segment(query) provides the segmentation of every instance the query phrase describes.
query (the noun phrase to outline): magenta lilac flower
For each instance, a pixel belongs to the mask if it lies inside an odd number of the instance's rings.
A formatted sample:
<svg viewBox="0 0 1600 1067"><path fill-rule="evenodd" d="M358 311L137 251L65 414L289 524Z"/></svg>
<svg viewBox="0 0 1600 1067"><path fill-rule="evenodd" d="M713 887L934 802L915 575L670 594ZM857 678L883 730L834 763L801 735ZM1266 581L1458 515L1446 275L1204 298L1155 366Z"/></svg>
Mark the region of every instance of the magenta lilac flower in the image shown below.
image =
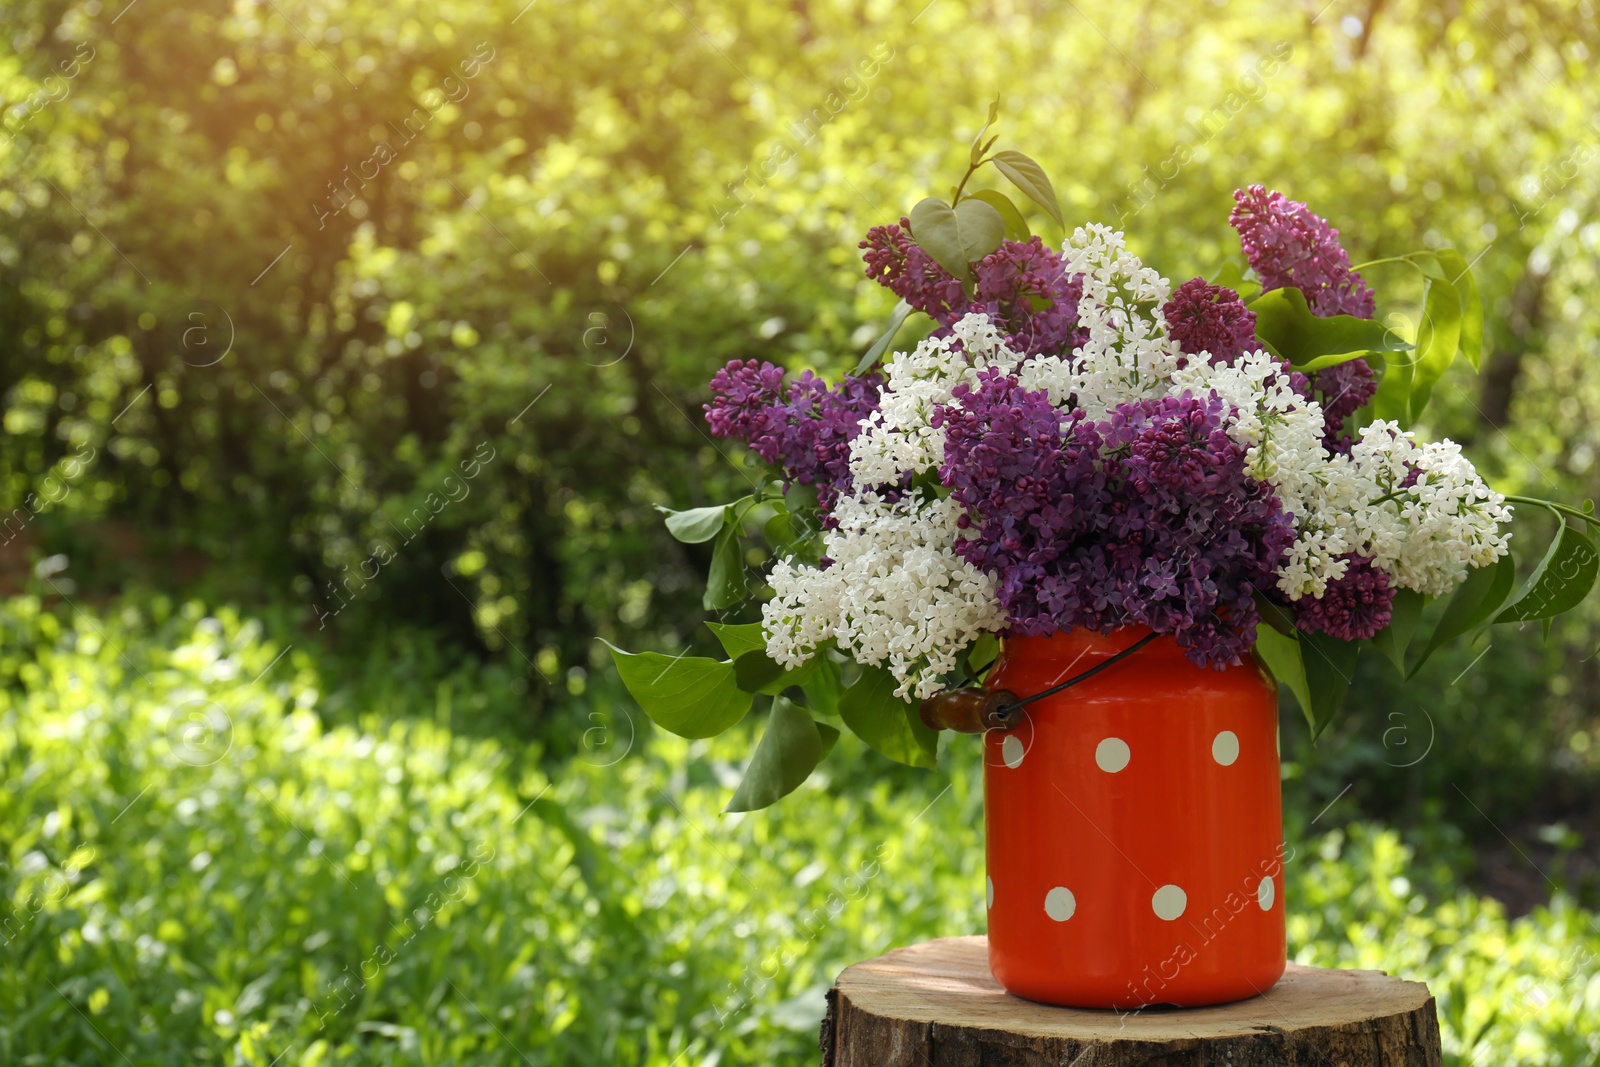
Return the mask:
<svg viewBox="0 0 1600 1067"><path fill-rule="evenodd" d="M1395 590L1389 579L1371 558L1351 553L1344 556L1348 564L1344 576L1330 582L1321 598L1306 597L1297 603L1298 612L1297 627L1307 632L1322 632L1345 641L1369 639L1389 625Z"/></svg>
<svg viewBox="0 0 1600 1067"><path fill-rule="evenodd" d="M1025 242L1003 241L1001 247L974 265L974 297L969 300L959 281L939 266L910 239L908 219L902 219L900 225L872 227L861 245L867 276L889 288L915 309L930 316L946 328L968 313L987 313L1014 349L1027 356L1068 352L1083 340L1077 321L1077 307L1081 294L1081 281L1065 273L1060 255L1035 236Z"/></svg>
<svg viewBox="0 0 1600 1067"><path fill-rule="evenodd" d="M1338 241L1338 231L1302 204L1257 184L1234 192L1236 203L1228 221L1239 232L1244 251L1266 290L1290 287L1300 289L1315 314L1325 317L1341 313L1369 319L1374 315L1374 294L1359 274L1351 270L1348 256Z"/></svg>
<svg viewBox="0 0 1600 1067"><path fill-rule="evenodd" d="M713 402L704 406L710 430L717 436L742 440L766 462L780 468L788 482L816 486L820 510L826 515L839 493L850 489L849 459L850 443L859 432L861 419L876 409L883 380L876 372L847 378L834 390L808 369L783 389L784 370L772 364L733 360L712 378Z"/></svg>
<svg viewBox="0 0 1600 1067"><path fill-rule="evenodd" d="M1348 454L1353 444L1353 438L1344 431L1346 420L1369 403L1378 389L1377 376L1364 359L1354 359L1316 372L1311 379L1311 395L1321 403L1324 415L1324 445L1330 452Z"/></svg>
<svg viewBox="0 0 1600 1067"><path fill-rule="evenodd" d="M1104 633L1132 623L1175 634L1192 662L1217 667L1238 661L1254 642L1258 616L1253 594L1272 588L1274 571L1294 536L1293 524L1267 486L1245 475L1245 453L1225 432L1226 405L1218 398L1171 397L1120 404L1104 422L1089 422L1080 411L1061 412L1045 397L990 369L975 388L957 384L952 403L936 412L932 424L947 428L943 482L969 511L960 524L977 536L956 541L957 554L995 576L998 596L1016 633L1039 634L1082 626Z"/></svg>
<svg viewBox="0 0 1600 1067"><path fill-rule="evenodd" d="M965 306L967 301L959 280L947 272L911 240L909 218L902 218L899 225L873 226L860 244L867 267L866 276L893 291L915 309L945 324L960 316L957 310Z"/></svg>
<svg viewBox="0 0 1600 1067"><path fill-rule="evenodd" d="M1077 310L1082 290L1080 279L1066 273L1059 253L1045 247L1037 235L1024 242L1004 241L998 249L975 265L976 301L961 313L980 311L988 313L1015 350L1026 356L1067 353L1086 338L1079 331Z"/></svg>
<svg viewBox="0 0 1600 1067"><path fill-rule="evenodd" d="M1234 290L1219 285L1209 284L1202 278L1194 278L1178 287L1163 308L1170 334L1179 344L1183 352L1189 355L1209 353L1212 364L1231 364L1240 354L1260 348L1255 335L1256 316L1242 301Z"/></svg>
<svg viewBox="0 0 1600 1067"><path fill-rule="evenodd" d="M704 406L710 428L714 435L748 441L764 433L773 417L773 409L779 405L784 375L783 368L764 362L735 360L730 362L713 376L709 385L714 397L712 403Z"/></svg>

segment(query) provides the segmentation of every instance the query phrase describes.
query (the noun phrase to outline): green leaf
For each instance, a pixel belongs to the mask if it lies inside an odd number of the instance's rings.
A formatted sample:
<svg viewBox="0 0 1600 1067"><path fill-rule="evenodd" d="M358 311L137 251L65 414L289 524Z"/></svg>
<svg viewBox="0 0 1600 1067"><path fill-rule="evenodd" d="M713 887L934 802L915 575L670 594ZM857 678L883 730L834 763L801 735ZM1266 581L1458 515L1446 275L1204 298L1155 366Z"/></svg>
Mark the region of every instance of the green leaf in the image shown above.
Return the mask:
<svg viewBox="0 0 1600 1067"><path fill-rule="evenodd" d="M745 581L745 567L741 546L740 531L737 524L730 522L717 538L702 604L706 610L715 611L734 606L746 598L748 591Z"/></svg>
<svg viewBox="0 0 1600 1067"><path fill-rule="evenodd" d="M999 97L989 105L986 122L974 138L969 156L971 166L976 167L980 162L983 152L994 143L995 138L991 138L987 146L982 144L984 135L997 119L999 111Z"/></svg>
<svg viewBox="0 0 1600 1067"><path fill-rule="evenodd" d="M1483 340L1483 305L1468 265L1456 249L1412 253L1400 258L1424 276L1423 320L1418 329L1415 352L1407 357L1388 357L1384 379L1372 404L1375 418L1394 420L1407 427L1420 416L1431 397L1432 389L1460 353L1476 368L1480 366Z"/></svg>
<svg viewBox="0 0 1600 1067"><path fill-rule="evenodd" d="M684 543L702 543L716 537L722 530L728 519L729 505L710 506L681 511L676 511L657 505L657 509L666 516L665 525L675 539Z"/></svg>
<svg viewBox="0 0 1600 1067"><path fill-rule="evenodd" d="M812 662L816 665L810 675L800 683L812 710L816 713L830 717L839 716L839 704L842 691L842 679L839 665L819 649Z"/></svg>
<svg viewBox="0 0 1600 1067"><path fill-rule="evenodd" d="M1243 302L1249 303L1261 294L1261 285L1259 281L1245 277L1241 264L1231 259L1222 264L1209 280L1210 284L1220 285L1235 291Z"/></svg>
<svg viewBox="0 0 1600 1067"><path fill-rule="evenodd" d="M1535 570L1508 605L1494 617L1495 623L1550 619L1578 605L1593 587L1600 562L1600 557L1590 539L1576 528L1563 521L1557 535Z"/></svg>
<svg viewBox="0 0 1600 1067"><path fill-rule="evenodd" d="M706 624L716 637L731 661L736 661L745 653L755 649L765 650L766 645L762 623L728 624L708 621Z"/></svg>
<svg viewBox="0 0 1600 1067"><path fill-rule="evenodd" d="M1377 321L1345 315L1319 317L1312 312L1300 290L1286 287L1264 293L1249 305L1257 315L1256 334L1298 370L1309 371L1345 362L1367 352L1407 350L1413 347Z"/></svg>
<svg viewBox="0 0 1600 1067"><path fill-rule="evenodd" d="M792 483L783 498L768 501L774 513L763 526L763 533L771 548L774 556L791 558L792 562L801 562L818 565L822 550L821 528L816 501L815 486Z"/></svg>
<svg viewBox="0 0 1600 1067"><path fill-rule="evenodd" d="M1258 592L1254 598L1261 618L1281 634L1293 637L1298 633L1295 616L1292 610Z"/></svg>
<svg viewBox="0 0 1600 1067"><path fill-rule="evenodd" d="M1307 717L1311 727L1313 742L1336 719L1342 708L1361 647L1360 642L1347 642L1327 635L1301 632L1300 638L1306 683L1311 699L1311 708Z"/></svg>
<svg viewBox="0 0 1600 1067"><path fill-rule="evenodd" d="M1453 284L1460 299L1462 310L1460 337L1460 351L1475 370L1479 369L1481 361L1484 327L1484 315L1482 301L1469 266L1459 252L1453 249L1445 249L1436 253L1445 272Z"/></svg>
<svg viewBox="0 0 1600 1067"><path fill-rule="evenodd" d="M803 684L824 656L820 652L798 668L787 671L767 655L762 623L726 624L707 622L733 663L735 676L740 688L747 692L777 695L790 686Z"/></svg>
<svg viewBox="0 0 1600 1067"><path fill-rule="evenodd" d="M1391 623L1372 638L1373 645L1391 661L1403 678L1406 674L1405 654L1419 624L1425 597L1416 591L1403 588L1396 590L1391 610Z"/></svg>
<svg viewBox="0 0 1600 1067"><path fill-rule="evenodd" d="M1000 649L999 640L994 634L984 633L974 642L968 654L967 661L968 670L976 676L992 665L998 656Z"/></svg>
<svg viewBox="0 0 1600 1067"><path fill-rule="evenodd" d="M862 357L852 374L859 376L875 365L889 348L904 323L914 309L902 299L895 307L883 332Z"/></svg>
<svg viewBox="0 0 1600 1067"><path fill-rule="evenodd" d="M1360 648L1359 643L1341 641L1322 634L1299 633L1293 636L1284 634L1270 626L1257 628L1256 650L1275 678L1290 689L1300 706L1315 740L1337 716L1342 707Z"/></svg>
<svg viewBox="0 0 1600 1067"><path fill-rule="evenodd" d="M1473 569L1451 597L1420 656L1409 668L1408 677L1414 677L1423 665L1439 647L1486 622L1504 602L1515 581L1515 565L1508 553L1492 565Z"/></svg>
<svg viewBox="0 0 1600 1067"><path fill-rule="evenodd" d="M1053 186L1041 166L1029 157L1013 150L1004 150L991 157L995 167L1014 185L1029 198L1042 207L1059 226L1064 226L1063 216Z"/></svg>
<svg viewBox="0 0 1600 1067"><path fill-rule="evenodd" d="M993 206L999 213L1004 223L1004 235L1006 239L1025 243L1031 235L1028 225L1019 210L1010 198L995 190L981 190L970 194L970 198L980 200Z"/></svg>
<svg viewBox="0 0 1600 1067"><path fill-rule="evenodd" d="M701 657L672 657L653 652L629 653L606 642L625 686L649 718L659 726L680 736L693 739L715 736L739 722L751 708L751 695L739 689L732 663Z"/></svg>
<svg viewBox="0 0 1600 1067"><path fill-rule="evenodd" d="M1411 393L1414 377L1414 362L1407 353L1401 355L1389 354L1385 356L1385 368L1377 390L1370 405L1373 419L1396 421L1403 429L1410 427Z"/></svg>
<svg viewBox="0 0 1600 1067"><path fill-rule="evenodd" d="M734 660L735 676L741 689L753 693L761 692L785 675L785 669L769 657L764 648L747 651Z"/></svg>
<svg viewBox="0 0 1600 1067"><path fill-rule="evenodd" d="M955 277L965 280L972 276L970 265L998 248L1004 236L1004 222L993 206L977 199L965 198L953 208L936 198L926 198L913 207L910 217L913 239L938 264Z"/></svg>
<svg viewBox="0 0 1600 1067"><path fill-rule="evenodd" d="M872 748L896 762L932 769L936 766L937 734L922 723L916 705L895 696L896 681L891 673L882 667L864 666L860 678L842 693L839 703L840 715L852 731Z"/></svg>
<svg viewBox="0 0 1600 1067"><path fill-rule="evenodd" d="M1290 689L1310 722L1312 718L1312 702L1306 679L1301 646L1297 635L1283 633L1271 626L1258 626L1255 650L1276 680Z"/></svg>
<svg viewBox="0 0 1600 1067"><path fill-rule="evenodd" d="M1424 284L1423 318L1418 330L1409 400L1409 421L1413 422L1419 417L1429 401L1433 387L1453 362L1459 350L1462 322L1461 299L1454 285L1429 276Z"/></svg>
<svg viewBox="0 0 1600 1067"><path fill-rule="evenodd" d="M773 699L768 723L741 781L725 811L738 812L757 810L770 806L802 784L830 749L837 736L837 729L817 724L806 710L783 697ZM823 730L831 731L832 737L825 740Z"/></svg>

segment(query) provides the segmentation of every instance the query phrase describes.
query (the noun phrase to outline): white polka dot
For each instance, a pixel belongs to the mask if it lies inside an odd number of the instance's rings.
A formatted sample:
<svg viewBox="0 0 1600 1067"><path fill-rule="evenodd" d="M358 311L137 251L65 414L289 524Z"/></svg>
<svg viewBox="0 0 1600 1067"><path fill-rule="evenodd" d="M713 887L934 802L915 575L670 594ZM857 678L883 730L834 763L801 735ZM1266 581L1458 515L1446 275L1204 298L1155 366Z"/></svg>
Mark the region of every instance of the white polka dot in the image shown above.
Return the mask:
<svg viewBox="0 0 1600 1067"><path fill-rule="evenodd" d="M1222 766L1230 766L1237 760L1240 750L1239 740L1236 734L1231 731L1224 730L1217 734L1212 744L1212 754L1215 761Z"/></svg>
<svg viewBox="0 0 1600 1067"><path fill-rule="evenodd" d="M1011 735L1005 737L1002 743L1002 757L1005 764L1012 769L1018 768L1022 763L1026 754L1024 745L1017 736Z"/></svg>
<svg viewBox="0 0 1600 1067"><path fill-rule="evenodd" d="M1097 765L1103 770L1109 773L1117 773L1126 767L1130 761L1131 751L1126 742L1117 737L1108 737L1098 744L1095 755Z"/></svg>
<svg viewBox="0 0 1600 1067"><path fill-rule="evenodd" d="M1275 882L1270 876L1261 880L1256 894L1259 906L1265 911L1271 909L1275 900Z"/></svg>
<svg viewBox="0 0 1600 1067"><path fill-rule="evenodd" d="M1053 920L1059 922L1065 922L1075 915L1076 905L1075 897L1070 890L1064 887L1057 887L1052 889L1047 893L1044 904L1047 915Z"/></svg>
<svg viewBox="0 0 1600 1067"><path fill-rule="evenodd" d="M1187 899L1185 891L1175 884L1168 884L1159 888L1152 897L1152 906L1155 913L1162 920L1173 921L1181 917L1186 909Z"/></svg>
<svg viewBox="0 0 1600 1067"><path fill-rule="evenodd" d="M994 902L994 885L991 877L986 877L986 889L987 907L992 909Z"/></svg>

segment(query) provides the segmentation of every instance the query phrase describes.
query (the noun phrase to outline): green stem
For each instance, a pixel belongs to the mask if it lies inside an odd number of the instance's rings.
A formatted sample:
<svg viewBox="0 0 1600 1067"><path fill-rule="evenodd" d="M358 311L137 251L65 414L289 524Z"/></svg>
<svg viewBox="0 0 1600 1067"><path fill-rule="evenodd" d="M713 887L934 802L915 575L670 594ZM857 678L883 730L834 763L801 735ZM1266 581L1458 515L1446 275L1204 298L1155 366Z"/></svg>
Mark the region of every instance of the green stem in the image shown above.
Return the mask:
<svg viewBox="0 0 1600 1067"><path fill-rule="evenodd" d="M1360 264L1349 268L1356 273L1371 267L1393 263L1411 263L1410 255L1402 255L1382 258Z"/></svg>
<svg viewBox="0 0 1600 1067"><path fill-rule="evenodd" d="M1546 508L1560 516L1564 515L1579 519L1596 526L1600 526L1600 517L1563 504L1536 498L1514 495L1509 495L1504 498L1508 501Z"/></svg>
<svg viewBox="0 0 1600 1067"><path fill-rule="evenodd" d="M952 203L952 208L960 201L962 193L967 183L979 167L988 160L985 158L969 165L966 173L957 188Z"/></svg>

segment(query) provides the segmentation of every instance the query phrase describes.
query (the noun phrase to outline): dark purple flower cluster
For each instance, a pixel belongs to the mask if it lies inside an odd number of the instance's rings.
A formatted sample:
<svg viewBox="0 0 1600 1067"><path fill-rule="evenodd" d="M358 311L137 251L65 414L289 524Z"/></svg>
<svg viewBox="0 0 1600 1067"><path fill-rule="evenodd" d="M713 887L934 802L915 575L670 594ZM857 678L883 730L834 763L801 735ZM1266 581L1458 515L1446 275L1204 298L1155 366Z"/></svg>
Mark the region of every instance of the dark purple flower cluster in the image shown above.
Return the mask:
<svg viewBox="0 0 1600 1067"><path fill-rule="evenodd" d="M1352 641L1370 639L1389 625L1395 590L1382 570L1377 567L1371 558L1351 553L1344 556L1348 564L1344 576L1329 583L1321 598L1305 597L1297 603L1297 627L1308 632L1323 632L1341 640Z"/></svg>
<svg viewBox="0 0 1600 1067"><path fill-rule="evenodd" d="M902 219L900 225L872 227L861 245L867 276L890 289L912 306L947 328L968 313L986 313L1016 351L1029 355L1068 353L1087 338L1078 328L1077 307L1081 294L1081 280L1065 273L1060 255L1034 236L1025 242L1003 241L1001 247L974 265L974 296L969 300L959 280L945 271L910 239L908 219Z"/></svg>
<svg viewBox="0 0 1600 1067"><path fill-rule="evenodd" d="M951 312L967 303L960 281L941 267L911 240L909 218L901 218L899 225L874 226L869 229L866 238L859 243L867 267L866 276L893 291L913 308L946 325L959 317Z"/></svg>
<svg viewBox="0 0 1600 1067"><path fill-rule="evenodd" d="M1239 660L1253 646L1258 618L1254 592L1272 588L1274 571L1294 536L1293 525L1268 487L1245 475L1245 453L1222 429L1227 406L1218 398L1168 398L1120 404L1104 422L1091 422L1079 411L1061 413L1045 397L990 369L975 387L957 386L956 402L935 414L947 434L943 481L969 510L961 525L976 535L956 542L959 554L997 578L997 594L1016 632L1034 635L1083 626L1104 633L1132 623L1175 635L1192 662L1219 668Z"/></svg>
<svg viewBox="0 0 1600 1067"><path fill-rule="evenodd" d="M1323 408L1325 428L1323 446L1333 453L1349 454L1353 444L1351 436L1342 431L1346 420L1368 404L1378 389L1377 376L1364 359L1355 359L1315 372L1311 380L1311 390L1308 394L1319 401Z"/></svg>
<svg viewBox="0 0 1600 1067"><path fill-rule="evenodd" d="M1192 356L1207 352L1213 365L1230 364L1242 354L1260 347L1255 335L1256 316L1242 301L1234 290L1219 285L1209 284L1202 278L1194 278L1178 287L1163 309L1171 337L1178 342L1183 352Z"/></svg>
<svg viewBox="0 0 1600 1067"><path fill-rule="evenodd" d="M1257 184L1234 192L1236 203L1228 221L1240 234L1243 250L1266 290L1290 287L1300 289L1312 310L1321 317L1344 314L1370 319L1374 313L1374 294L1359 274L1351 270L1348 256L1338 241L1338 231L1302 204Z"/></svg>
<svg viewBox="0 0 1600 1067"><path fill-rule="evenodd" d="M826 514L839 494L851 488L849 468L850 443L859 432L861 420L877 408L883 380L877 372L847 378L834 390L808 369L784 389L784 370L772 364L734 360L716 374L711 381L713 400L704 407L711 431L716 436L742 440L766 462L781 468L788 482L816 486L820 509Z"/></svg>

